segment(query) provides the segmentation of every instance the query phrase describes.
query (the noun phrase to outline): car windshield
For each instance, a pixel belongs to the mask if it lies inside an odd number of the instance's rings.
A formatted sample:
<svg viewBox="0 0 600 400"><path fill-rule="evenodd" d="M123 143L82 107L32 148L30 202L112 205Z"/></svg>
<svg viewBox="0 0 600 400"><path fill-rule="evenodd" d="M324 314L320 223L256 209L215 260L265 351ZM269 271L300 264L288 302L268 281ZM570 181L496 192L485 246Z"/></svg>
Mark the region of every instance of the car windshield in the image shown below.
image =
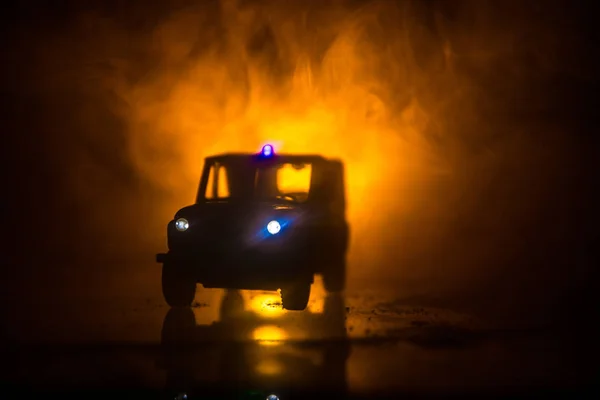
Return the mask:
<svg viewBox="0 0 600 400"><path fill-rule="evenodd" d="M311 184L312 170L312 165L308 163L297 164L287 163L258 167L255 172L254 187L254 193L255 197L261 200L279 200L297 203L304 203L308 198Z"/></svg>
<svg viewBox="0 0 600 400"><path fill-rule="evenodd" d="M263 201L282 201L294 203L302 203L307 201L311 186L313 170L313 165L309 163L271 163L248 168L247 165L230 163L215 163L209 166L208 179L204 188L202 186L199 195L199 201L228 201L232 198L247 200L251 198Z"/></svg>

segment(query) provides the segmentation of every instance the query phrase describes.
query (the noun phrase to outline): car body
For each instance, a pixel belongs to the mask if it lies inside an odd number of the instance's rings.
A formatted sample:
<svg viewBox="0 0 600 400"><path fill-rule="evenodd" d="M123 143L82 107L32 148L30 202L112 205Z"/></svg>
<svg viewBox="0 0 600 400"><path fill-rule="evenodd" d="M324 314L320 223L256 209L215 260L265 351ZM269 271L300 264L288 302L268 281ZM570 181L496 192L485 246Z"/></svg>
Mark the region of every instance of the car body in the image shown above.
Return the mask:
<svg viewBox="0 0 600 400"><path fill-rule="evenodd" d="M274 154L272 146L266 145L259 154L224 154L206 158L195 203L177 211L167 227L168 253L157 254L157 261L163 264L163 294L169 306L189 306L193 301L197 282L206 288L273 290L280 289L284 308L294 310L306 309L314 274L321 274L328 292L342 291L345 283L346 255L349 239L349 228L346 218L346 206L343 164L338 160L330 160L318 155L296 155ZM296 174L291 181L303 178L296 186L283 184L282 173Z"/></svg>

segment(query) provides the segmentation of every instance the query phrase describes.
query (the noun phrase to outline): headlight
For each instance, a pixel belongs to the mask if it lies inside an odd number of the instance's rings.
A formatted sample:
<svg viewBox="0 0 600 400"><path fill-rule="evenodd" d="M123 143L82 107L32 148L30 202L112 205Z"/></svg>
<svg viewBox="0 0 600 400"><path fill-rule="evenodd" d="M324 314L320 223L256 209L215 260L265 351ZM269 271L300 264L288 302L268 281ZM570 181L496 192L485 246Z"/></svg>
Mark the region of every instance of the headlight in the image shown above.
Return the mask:
<svg viewBox="0 0 600 400"><path fill-rule="evenodd" d="M180 218L175 221L175 226L177 230L182 232L187 230L189 227L189 222L184 218Z"/></svg>
<svg viewBox="0 0 600 400"><path fill-rule="evenodd" d="M281 226L278 221L274 220L272 221L270 221L267 225L267 231L272 235L274 235L280 232L281 228Z"/></svg>

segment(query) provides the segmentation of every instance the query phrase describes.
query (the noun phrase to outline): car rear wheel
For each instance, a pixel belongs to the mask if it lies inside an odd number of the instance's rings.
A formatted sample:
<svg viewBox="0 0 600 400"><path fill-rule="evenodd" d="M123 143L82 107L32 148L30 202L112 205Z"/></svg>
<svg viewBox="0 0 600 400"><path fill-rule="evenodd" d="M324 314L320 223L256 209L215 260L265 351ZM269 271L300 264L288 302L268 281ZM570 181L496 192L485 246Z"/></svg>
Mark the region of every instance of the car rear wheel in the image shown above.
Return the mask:
<svg viewBox="0 0 600 400"><path fill-rule="evenodd" d="M322 276L325 289L328 293L335 293L343 291L345 289L346 277L346 265L345 258L339 258L341 259L330 261L326 267L323 270Z"/></svg>
<svg viewBox="0 0 600 400"><path fill-rule="evenodd" d="M190 272L190 270L183 265L171 262L166 262L163 264L162 275L162 289L165 300L170 307L190 307L195 297L196 285L196 281Z"/></svg>
<svg viewBox="0 0 600 400"><path fill-rule="evenodd" d="M287 310L298 311L305 310L307 307L310 295L311 287L311 282L303 282L301 283L297 283L281 289L282 307Z"/></svg>

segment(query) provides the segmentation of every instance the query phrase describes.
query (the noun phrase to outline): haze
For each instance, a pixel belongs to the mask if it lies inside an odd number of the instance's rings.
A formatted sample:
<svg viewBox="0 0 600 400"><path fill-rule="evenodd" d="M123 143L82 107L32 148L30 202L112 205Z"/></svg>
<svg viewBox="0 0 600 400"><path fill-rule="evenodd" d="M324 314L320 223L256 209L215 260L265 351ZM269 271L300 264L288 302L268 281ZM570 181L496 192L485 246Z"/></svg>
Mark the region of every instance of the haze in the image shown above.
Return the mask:
<svg viewBox="0 0 600 400"><path fill-rule="evenodd" d="M563 82L566 78L584 80L594 68L575 67L583 42L571 40L572 21L550 0L543 7L519 1L299 1L178 1L158 7L140 1L92 6L64 3L69 12L62 20L47 20L44 9L27 8L28 15L38 13L40 24L14 30L20 45L8 56L19 60L11 74L16 78L9 88L14 118L25 117L19 125L20 167L29 177L18 184L27 197L20 205L43 233L40 254L58 261L60 249L71 248L74 258L89 259L91 276L104 276L104 283L141 273L111 266L148 258L165 249L165 225L177 209L193 202L204 156L228 151L258 151L263 144L272 143L278 152L309 152L342 159L346 164L352 242L349 269L349 286L379 287L383 284L405 292L458 293L512 313L508 303L548 306L582 283L588 263L587 241L573 238L575 225L592 199L583 195L578 202L566 198L580 190L581 171L589 171L587 158L576 155L575 126L560 113L577 108ZM18 236L26 235L30 227L15 223ZM511 298L499 305L493 301L509 292ZM529 317L541 308L520 309ZM36 255L20 255L19 264ZM558 267L546 267L551 258Z"/></svg>

